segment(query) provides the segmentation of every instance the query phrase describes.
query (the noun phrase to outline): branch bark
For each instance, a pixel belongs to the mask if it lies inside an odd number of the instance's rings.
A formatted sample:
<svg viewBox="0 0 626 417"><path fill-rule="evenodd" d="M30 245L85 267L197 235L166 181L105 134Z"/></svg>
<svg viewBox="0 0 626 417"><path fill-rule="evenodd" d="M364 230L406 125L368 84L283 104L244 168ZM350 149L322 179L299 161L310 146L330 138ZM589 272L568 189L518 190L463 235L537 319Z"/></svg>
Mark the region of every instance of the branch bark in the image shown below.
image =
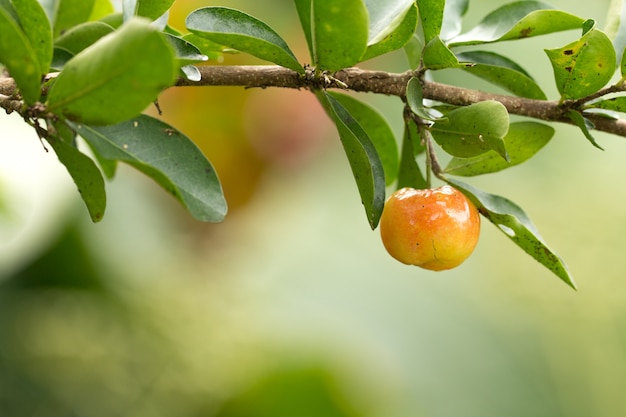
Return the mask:
<svg viewBox="0 0 626 417"><path fill-rule="evenodd" d="M500 101L510 113L546 121L574 124L566 115L573 103L561 103L555 100L550 101L530 99L463 88L425 80L423 84L423 94L425 98L453 105L465 106L487 100ZM289 88L311 88L311 81L292 70L277 66L201 66L199 69L203 79L195 83L185 79L178 80L177 86L242 86L248 88L282 87ZM413 75L410 71L402 73L393 73L352 68L348 68L334 73L333 77L346 85L347 89L358 92L366 92L404 97L407 83ZM597 130L626 137L626 120L616 120L594 115L585 116L594 123ZM341 88L338 83L330 86L330 88Z"/></svg>
<svg viewBox="0 0 626 417"><path fill-rule="evenodd" d="M181 78L176 83L177 87L194 86L237 86L247 88L261 88L276 87L300 89L305 88L340 88L360 92L366 92L404 97L407 83L413 75L411 71L400 73L393 73L352 68L341 70L322 80L311 78L280 66L200 66L201 80L196 82ZM581 100L574 102L565 102L536 100L463 88L429 81L424 81L423 86L424 98L448 104L463 106L487 100L496 100L503 104L510 113L540 120L573 124L567 116L567 112L582 104ZM618 120L587 114L586 117L595 124L596 130L626 137L626 120ZM0 78L0 106L9 112L18 110L15 103L16 86L11 78Z"/></svg>

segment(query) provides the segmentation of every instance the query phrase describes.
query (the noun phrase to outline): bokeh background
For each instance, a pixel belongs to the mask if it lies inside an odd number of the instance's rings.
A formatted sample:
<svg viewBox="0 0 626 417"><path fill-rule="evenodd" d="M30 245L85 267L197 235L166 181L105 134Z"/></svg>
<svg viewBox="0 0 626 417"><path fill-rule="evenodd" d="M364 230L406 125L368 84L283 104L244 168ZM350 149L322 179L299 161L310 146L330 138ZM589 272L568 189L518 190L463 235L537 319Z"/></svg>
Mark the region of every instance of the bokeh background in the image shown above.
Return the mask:
<svg viewBox="0 0 626 417"><path fill-rule="evenodd" d="M580 290L573 291L486 222L475 254L457 270L436 273L402 265L387 256L376 232L370 230L337 135L310 93L299 91L222 88L173 88L160 98L164 118L194 139L214 164L222 179L231 212L222 224L198 224L162 190L134 170L124 167L107 187L109 203L104 221L92 225L72 182L52 152L46 152L32 131L15 116L0 117L0 416L237 416L471 417L508 416L626 416L626 280L625 139L598 133L596 137L605 151L597 151L574 127L560 126L548 146L529 162L502 173L471 179L473 185L514 200L525 209L551 246L566 260ZM178 0L171 19L180 28L187 13L206 4L239 8L267 22L286 38L303 62L308 61L295 10L290 0L238 1ZM521 62L553 99L557 97L544 48L560 47L579 36L572 32L489 47ZM553 0L553 5L604 24L609 1L577 2ZM402 134L400 100L360 94L385 115L398 135ZM440 81L498 91L459 70L436 74ZM407 64L400 52L364 64L369 68L403 72ZM505 2L471 0L465 28ZM224 56L223 64L259 63L242 54Z"/></svg>

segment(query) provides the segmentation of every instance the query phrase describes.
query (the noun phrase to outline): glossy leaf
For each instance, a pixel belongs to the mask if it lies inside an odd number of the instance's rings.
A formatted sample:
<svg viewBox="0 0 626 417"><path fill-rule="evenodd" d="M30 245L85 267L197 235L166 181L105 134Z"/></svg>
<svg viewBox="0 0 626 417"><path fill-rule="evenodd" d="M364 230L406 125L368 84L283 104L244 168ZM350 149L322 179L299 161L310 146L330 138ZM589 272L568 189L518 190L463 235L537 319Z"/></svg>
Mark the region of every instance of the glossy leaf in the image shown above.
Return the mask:
<svg viewBox="0 0 626 417"><path fill-rule="evenodd" d="M51 87L48 99L48 110L71 120L87 124L102 125L118 123L136 116L155 100L162 90L173 84L178 71L171 48L162 35L145 20L136 18L126 23L112 35L103 38L77 55L68 62Z"/></svg>
<svg viewBox="0 0 626 417"><path fill-rule="evenodd" d="M418 17L417 7L413 4L406 12L403 19L395 29L385 37L379 41L368 46L365 53L361 59L363 61L394 51L403 47L412 37L416 29Z"/></svg>
<svg viewBox="0 0 626 417"><path fill-rule="evenodd" d="M375 147L383 167L385 175L386 184L390 185L395 181L398 170L398 150L396 141L392 130L385 118L376 110L368 105L348 95L331 92L327 93L340 103L364 130Z"/></svg>
<svg viewBox="0 0 626 417"><path fill-rule="evenodd" d="M626 113L626 96L618 96L620 97L615 97L594 102L587 105L588 108L595 108L614 111Z"/></svg>
<svg viewBox="0 0 626 417"><path fill-rule="evenodd" d="M173 48L175 53L176 58L181 66L200 62L204 62L208 60L207 56L201 53L199 49L191 43L179 37L165 33L163 34Z"/></svg>
<svg viewBox="0 0 626 417"><path fill-rule="evenodd" d="M450 40L450 46L477 44L527 38L551 33L580 28L585 20L581 18L562 11L553 9L549 4L538 1L518 1L503 5L489 14L476 26L468 32Z"/></svg>
<svg viewBox="0 0 626 417"><path fill-rule="evenodd" d="M577 111L573 110L569 110L567 114L570 119L579 127L584 135L591 144L595 147L601 150L604 150L596 141L594 137L591 134L591 130L595 129L595 125L589 119L585 118L582 114Z"/></svg>
<svg viewBox="0 0 626 417"><path fill-rule="evenodd" d="M425 47L422 56L424 67L431 70L437 70L449 68L457 68L465 66L459 62L456 56L437 35Z"/></svg>
<svg viewBox="0 0 626 417"><path fill-rule="evenodd" d="M493 150L505 160L510 160L503 139L507 134L509 126L509 116L505 107L497 101L484 101L469 106L457 108L445 114L447 120L437 121L430 129L435 140L445 151L454 156L466 158L480 155L488 151Z"/></svg>
<svg viewBox="0 0 626 417"><path fill-rule="evenodd" d="M523 163L534 155L548 143L554 134L554 129L544 124L530 121L510 123L508 132L504 139L506 149L510 157L510 162L506 161L494 151L489 151L481 155L469 158L452 158L443 172L450 174L461 176L473 176L496 172Z"/></svg>
<svg viewBox="0 0 626 417"><path fill-rule="evenodd" d="M219 59L227 49L225 46L218 44L207 39L192 33L188 33L181 36L182 39L191 44L200 51L200 53L206 56L210 59Z"/></svg>
<svg viewBox="0 0 626 417"><path fill-rule="evenodd" d="M70 124L90 145L101 157L111 160L117 160L130 164L150 177L171 194L198 220L210 222L218 222L223 220L227 210L220 183L213 167L200 150L190 139L164 122L146 115L141 115L137 118L119 124L102 127L95 127L71 123Z"/></svg>
<svg viewBox="0 0 626 417"><path fill-rule="evenodd" d="M174 2L174 0L123 0L122 4L123 6L123 10L124 20L128 20L135 16L145 17L153 21L155 21L167 12Z"/></svg>
<svg viewBox="0 0 626 417"><path fill-rule="evenodd" d="M180 70L183 76L187 78L188 80L197 82L201 81L202 77L202 75L200 71L196 66L192 65L185 65L180 68Z"/></svg>
<svg viewBox="0 0 626 417"><path fill-rule="evenodd" d="M27 104L33 104L40 98L41 80L41 65L38 59L36 51L32 47L28 38L13 15L3 7L0 7L0 62L5 66L15 82Z"/></svg>
<svg viewBox="0 0 626 417"><path fill-rule="evenodd" d="M446 41L460 34L462 30L462 19L469 7L469 0L446 0L444 10L442 26L440 32L440 38Z"/></svg>
<svg viewBox="0 0 626 417"><path fill-rule="evenodd" d="M112 26L102 22L97 21L80 24L70 29L58 38L55 42L55 47L62 48L74 55L75 55L93 44L101 38L113 32L114 30Z"/></svg>
<svg viewBox="0 0 626 417"><path fill-rule="evenodd" d="M479 211L483 215L516 244L527 253L551 271L568 285L575 289L575 284L563 260L553 251L549 248L528 216L521 207L506 198L481 191L470 185L457 180L447 179L448 183L461 191L475 204Z"/></svg>
<svg viewBox="0 0 626 417"><path fill-rule="evenodd" d="M419 79L415 77L412 77L407 84L406 93L406 102L410 110L421 119L432 121L441 120L444 118L439 114L437 114L431 109L424 107L423 100L423 95L421 83Z"/></svg>
<svg viewBox="0 0 626 417"><path fill-rule="evenodd" d="M604 33L596 29L592 29L578 40L561 48L545 50L552 64L557 88L563 99L576 99L584 97L597 91L609 82L616 69L616 55L610 40Z"/></svg>
<svg viewBox="0 0 626 417"><path fill-rule="evenodd" d="M318 98L336 125L340 138L353 173L366 213L369 224L373 230L377 227L385 201L385 177L383 165L375 147L365 130L340 102L331 95L324 92L317 92Z"/></svg>
<svg viewBox="0 0 626 417"><path fill-rule="evenodd" d="M401 24L409 10L415 7L415 0L364 0L367 9L369 25L368 45L372 45L381 41L395 31Z"/></svg>
<svg viewBox="0 0 626 417"><path fill-rule="evenodd" d="M92 159L82 153L75 147L58 139L48 140L59 160L66 168L75 183L93 222L99 222L104 216L106 205L106 193L104 180L100 171Z"/></svg>
<svg viewBox="0 0 626 417"><path fill-rule="evenodd" d="M595 20L591 19L587 19L582 25L582 35L584 35L588 33L590 31L595 28L596 24Z"/></svg>
<svg viewBox="0 0 626 417"><path fill-rule="evenodd" d="M470 62L476 65L463 67L464 70L472 74L504 89L518 96L528 98L542 100L547 100L546 96L539 86L530 76L526 71L517 64L509 59L493 52L481 51L471 51L457 54L457 59L462 62Z"/></svg>
<svg viewBox="0 0 626 417"><path fill-rule="evenodd" d="M302 73L304 69L284 40L272 29L267 25L259 20L240 11L221 7L206 7L197 10L188 15L186 21L186 27L195 34L208 39L218 44L230 47L239 51L248 53L259 58Z"/></svg>
<svg viewBox="0 0 626 417"><path fill-rule="evenodd" d="M53 53L52 42L52 29L46 14L44 10L37 0L21 0L12 2L19 18L20 24L26 36L27 37L40 65L39 70L40 74L45 74L49 71Z"/></svg>
<svg viewBox="0 0 626 417"><path fill-rule="evenodd" d="M410 120L405 122L400 163L398 174L397 189L408 187L419 189L425 189L430 187L421 170L417 160L417 156L424 153L426 149L422 142L416 124Z"/></svg>
<svg viewBox="0 0 626 417"><path fill-rule="evenodd" d="M445 2L440 0L418 0L416 1L418 8L423 30L425 43L428 44L433 39L440 36L444 14L444 7Z"/></svg>
<svg viewBox="0 0 626 417"><path fill-rule="evenodd" d="M296 5L301 24L308 42L314 65L320 70L334 71L353 66L360 61L366 50L369 38L368 13L363 0L294 0Z"/></svg>

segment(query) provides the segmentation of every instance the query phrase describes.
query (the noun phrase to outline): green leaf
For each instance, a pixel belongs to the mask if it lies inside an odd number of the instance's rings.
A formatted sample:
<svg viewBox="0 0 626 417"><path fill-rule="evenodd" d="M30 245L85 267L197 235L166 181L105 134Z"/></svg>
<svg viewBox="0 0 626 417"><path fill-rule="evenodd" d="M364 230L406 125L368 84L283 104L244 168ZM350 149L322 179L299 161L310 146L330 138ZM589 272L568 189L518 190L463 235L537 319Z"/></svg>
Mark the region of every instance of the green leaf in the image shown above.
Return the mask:
<svg viewBox="0 0 626 417"><path fill-rule="evenodd" d="M432 70L437 70L449 68L457 68L466 66L460 63L455 55L437 35L425 46L422 59L425 68Z"/></svg>
<svg viewBox="0 0 626 417"><path fill-rule="evenodd" d="M91 21L99 20L107 16L115 13L115 9L112 4L110 0L95 0L91 13L88 20Z"/></svg>
<svg viewBox="0 0 626 417"><path fill-rule="evenodd" d="M53 32L55 38L69 29L77 25L88 21L94 8L96 0L49 0L44 3L44 7L50 21L53 22Z"/></svg>
<svg viewBox="0 0 626 417"><path fill-rule="evenodd" d="M610 39L602 32L593 28L578 40L558 49L546 49L545 51L551 61L558 90L563 99L576 99L584 97L597 91L609 82L616 69L616 54Z"/></svg>
<svg viewBox="0 0 626 417"><path fill-rule="evenodd" d="M128 20L134 16L138 16L145 17L153 21L156 20L168 11L174 2L174 0L123 0L123 8L124 20Z"/></svg>
<svg viewBox="0 0 626 417"><path fill-rule="evenodd" d="M508 132L509 124L509 116L505 107L499 102L490 100L455 109L445 114L448 120L437 121L430 129L435 140L445 151L454 156L466 158L476 156L492 150L508 161L509 157L503 139Z"/></svg>
<svg viewBox="0 0 626 417"><path fill-rule="evenodd" d="M52 121L53 127L53 131L56 131L58 137L66 143L76 147L77 143L76 139L77 135L74 129L64 121ZM94 158L97 162L106 178L111 179L115 176L117 165L117 160L109 160L102 157L88 144Z"/></svg>
<svg viewBox="0 0 626 417"><path fill-rule="evenodd" d="M206 56L210 59L218 60L222 57L223 53L227 48L224 46L211 41L207 39L192 33L187 33L182 36L182 39L192 44L202 54Z"/></svg>
<svg viewBox="0 0 626 417"><path fill-rule="evenodd" d="M200 50L194 45L188 41L179 37L165 33L164 35L174 50L177 61L178 60L180 67L190 64L201 62L205 62L209 59L206 55L202 54Z"/></svg>
<svg viewBox="0 0 626 417"><path fill-rule="evenodd" d="M431 109L424 107L423 102L423 95L421 83L419 79L415 77L412 77L407 84L406 93L406 101L409 108L415 115L422 119L431 121L442 120L441 116L437 114Z"/></svg>
<svg viewBox="0 0 626 417"><path fill-rule="evenodd" d="M622 48L620 66L620 71L622 78L622 79L626 79L626 55L623 51L625 50L623 49Z"/></svg>
<svg viewBox="0 0 626 417"><path fill-rule="evenodd" d="M21 0L12 2L19 17L20 24L25 33L36 56L40 65L40 74L45 74L49 71L53 53L52 42L52 29L46 14L44 10L37 0Z"/></svg>
<svg viewBox="0 0 626 417"><path fill-rule="evenodd" d="M61 47L55 47L53 53L53 59L50 66L52 71L61 71L67 62L69 62L75 55Z"/></svg>
<svg viewBox="0 0 626 417"><path fill-rule="evenodd" d="M372 45L381 41L386 38L397 29L404 20L410 9L416 8L414 0L364 0L368 15L369 24L368 45Z"/></svg>
<svg viewBox="0 0 626 417"><path fill-rule="evenodd" d="M595 24L596 24L595 20L591 19L587 19L582 25L582 35L585 35L590 31L595 28Z"/></svg>
<svg viewBox="0 0 626 417"><path fill-rule="evenodd" d="M494 84L518 96L528 98L542 100L548 99L545 94L538 85L523 68L509 59L493 52L481 51L471 51L457 54L457 59L462 62L470 62L476 65L462 67L465 71Z"/></svg>
<svg viewBox="0 0 626 417"><path fill-rule="evenodd" d="M4 64L11 76L12 76L24 99L27 104L33 104L40 98L41 80L41 66L36 53L26 35L12 14L0 6L0 63Z"/></svg>
<svg viewBox="0 0 626 417"><path fill-rule="evenodd" d="M373 230L377 227L385 201L385 178L384 169L375 147L365 130L340 102L331 95L322 91L318 91L317 96L321 103L335 123L347 157L351 167L366 213L368 221Z"/></svg>
<svg viewBox="0 0 626 417"><path fill-rule="evenodd" d="M582 114L575 110L569 110L567 114L570 119L580 128L584 135L589 141L593 146L601 150L604 150L596 141L594 137L590 133L591 130L595 129L595 125L589 119L585 118Z"/></svg>
<svg viewBox="0 0 626 417"><path fill-rule="evenodd" d="M307 44L312 61L314 61L315 54L312 33L311 19L312 15L312 0L294 0L299 19Z"/></svg>
<svg viewBox="0 0 626 417"><path fill-rule="evenodd" d="M462 19L469 7L469 0L446 0L444 9L442 26L440 32L440 38L444 40L448 40L460 34L462 30Z"/></svg>
<svg viewBox="0 0 626 417"><path fill-rule="evenodd" d="M99 222L103 218L106 206L106 196L104 180L100 171L95 164L92 159L86 156L73 146L57 138L48 140L58 157L61 163L65 166L75 183L93 222Z"/></svg>
<svg viewBox="0 0 626 417"><path fill-rule="evenodd" d="M12 0L0 0L0 10L4 10L10 18L14 21L19 23L20 18L12 2Z"/></svg>
<svg viewBox="0 0 626 417"><path fill-rule="evenodd" d="M547 144L554 134L554 129L544 124L530 121L519 122L511 123L507 134L504 138L505 146L510 156L510 162L506 161L494 151L489 151L481 155L469 158L452 158L443 172L450 174L462 176L473 176L496 172L522 163L529 159Z"/></svg>
<svg viewBox="0 0 626 417"><path fill-rule="evenodd" d="M124 22L123 16L122 13L112 13L99 19L100 22L105 23L116 29L120 28Z"/></svg>
<svg viewBox="0 0 626 417"><path fill-rule="evenodd" d="M313 38L315 49L315 66L321 70L338 70L352 66L359 62L365 51L369 38L369 27L367 10L361 0L313 0L312 11Z"/></svg>
<svg viewBox="0 0 626 417"><path fill-rule="evenodd" d="M306 36L314 63L318 70L338 70L352 66L359 62L364 54L368 43L369 35L369 28L367 8L362 0L295 0L300 21Z"/></svg>
<svg viewBox="0 0 626 417"><path fill-rule="evenodd" d="M340 103L364 130L376 149L384 170L386 184L390 185L395 181L398 170L398 150L396 141L392 130L388 123L378 111L366 104L350 96L333 92L327 93Z"/></svg>
<svg viewBox="0 0 626 417"><path fill-rule="evenodd" d="M424 35L425 43L428 44L433 39L440 36L444 14L445 2L440 0L417 0L416 2L418 7Z"/></svg>
<svg viewBox="0 0 626 417"><path fill-rule="evenodd" d="M553 251L549 248L528 216L519 206L506 198L481 191L466 183L450 179L445 179L448 183L461 191L475 204L479 211L483 215L516 244L527 253L551 271L573 289L577 288L563 260Z"/></svg>
<svg viewBox="0 0 626 417"><path fill-rule="evenodd" d="M118 123L136 116L155 100L162 90L173 84L178 71L171 48L162 35L145 20L137 18L126 23L113 34L101 39L68 62L51 87L48 98L48 110L72 121L94 125L102 125Z"/></svg>
<svg viewBox="0 0 626 417"><path fill-rule="evenodd" d="M206 7L197 10L188 15L186 21L186 27L192 32L199 36L204 37L218 44L230 47L239 51L248 53L261 59L266 60L298 72L303 73L304 69L286 43L276 32L263 22L238 10L220 7Z"/></svg>
<svg viewBox="0 0 626 417"><path fill-rule="evenodd" d="M409 120L405 122L400 163L398 174L397 189L408 187L419 189L425 189L430 187L422 172L417 161L417 157L421 154L425 152L426 148L422 143L416 124L413 121Z"/></svg>
<svg viewBox="0 0 626 417"><path fill-rule="evenodd" d="M625 58L623 52L626 47L626 2L622 0L612 0L606 15L605 33L612 39L615 51L619 52L617 59L617 63L621 63L622 76L626 76Z"/></svg>
<svg viewBox="0 0 626 417"><path fill-rule="evenodd" d="M218 222L223 220L227 210L220 183L213 167L200 150L190 139L164 122L146 115L141 115L136 118L116 125L101 127L96 127L69 123L90 145L104 159L124 161L150 177L171 194L198 220L210 222Z"/></svg>
<svg viewBox="0 0 626 417"><path fill-rule="evenodd" d="M404 46L404 51L408 61L410 68L414 70L418 68L422 61L422 54L424 49L424 45L421 39L417 34L413 34L413 35L409 40Z"/></svg>
<svg viewBox="0 0 626 417"><path fill-rule="evenodd" d="M553 9L551 5L538 1L518 1L503 5L489 14L476 26L468 32L452 39L449 46L478 44L527 38L567 30L580 28L585 20L581 18L562 11Z"/></svg>
<svg viewBox="0 0 626 417"><path fill-rule="evenodd" d="M75 55L90 46L103 37L115 31L112 26L102 22L96 21L94 22L88 22L80 24L70 29L60 36L55 42L55 47L62 48L74 55Z"/></svg>
<svg viewBox="0 0 626 417"><path fill-rule="evenodd" d="M361 59L363 61L394 51L403 47L411 38L415 32L418 18L417 8L413 4L406 12L403 19L397 27L385 37L379 41L368 46L365 53Z"/></svg>
<svg viewBox="0 0 626 417"><path fill-rule="evenodd" d="M600 109L609 110L626 113L626 96L619 96L590 103L585 107L590 108L596 108Z"/></svg>

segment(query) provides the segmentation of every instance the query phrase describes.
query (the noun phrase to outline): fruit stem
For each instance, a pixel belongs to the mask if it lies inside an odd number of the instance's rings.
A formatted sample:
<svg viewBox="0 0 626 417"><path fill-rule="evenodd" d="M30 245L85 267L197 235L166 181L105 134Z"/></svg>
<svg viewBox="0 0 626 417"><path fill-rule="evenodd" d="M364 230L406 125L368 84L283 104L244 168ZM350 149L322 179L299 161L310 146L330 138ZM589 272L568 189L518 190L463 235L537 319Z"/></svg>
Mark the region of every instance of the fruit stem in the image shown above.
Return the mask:
<svg viewBox="0 0 626 417"><path fill-rule="evenodd" d="M431 179L431 172L439 179L446 181L442 175L443 171L439 162L434 148L432 135L430 131L426 125L418 125L420 130L420 135L423 140L427 150L426 155L427 169L427 181L430 187Z"/></svg>

